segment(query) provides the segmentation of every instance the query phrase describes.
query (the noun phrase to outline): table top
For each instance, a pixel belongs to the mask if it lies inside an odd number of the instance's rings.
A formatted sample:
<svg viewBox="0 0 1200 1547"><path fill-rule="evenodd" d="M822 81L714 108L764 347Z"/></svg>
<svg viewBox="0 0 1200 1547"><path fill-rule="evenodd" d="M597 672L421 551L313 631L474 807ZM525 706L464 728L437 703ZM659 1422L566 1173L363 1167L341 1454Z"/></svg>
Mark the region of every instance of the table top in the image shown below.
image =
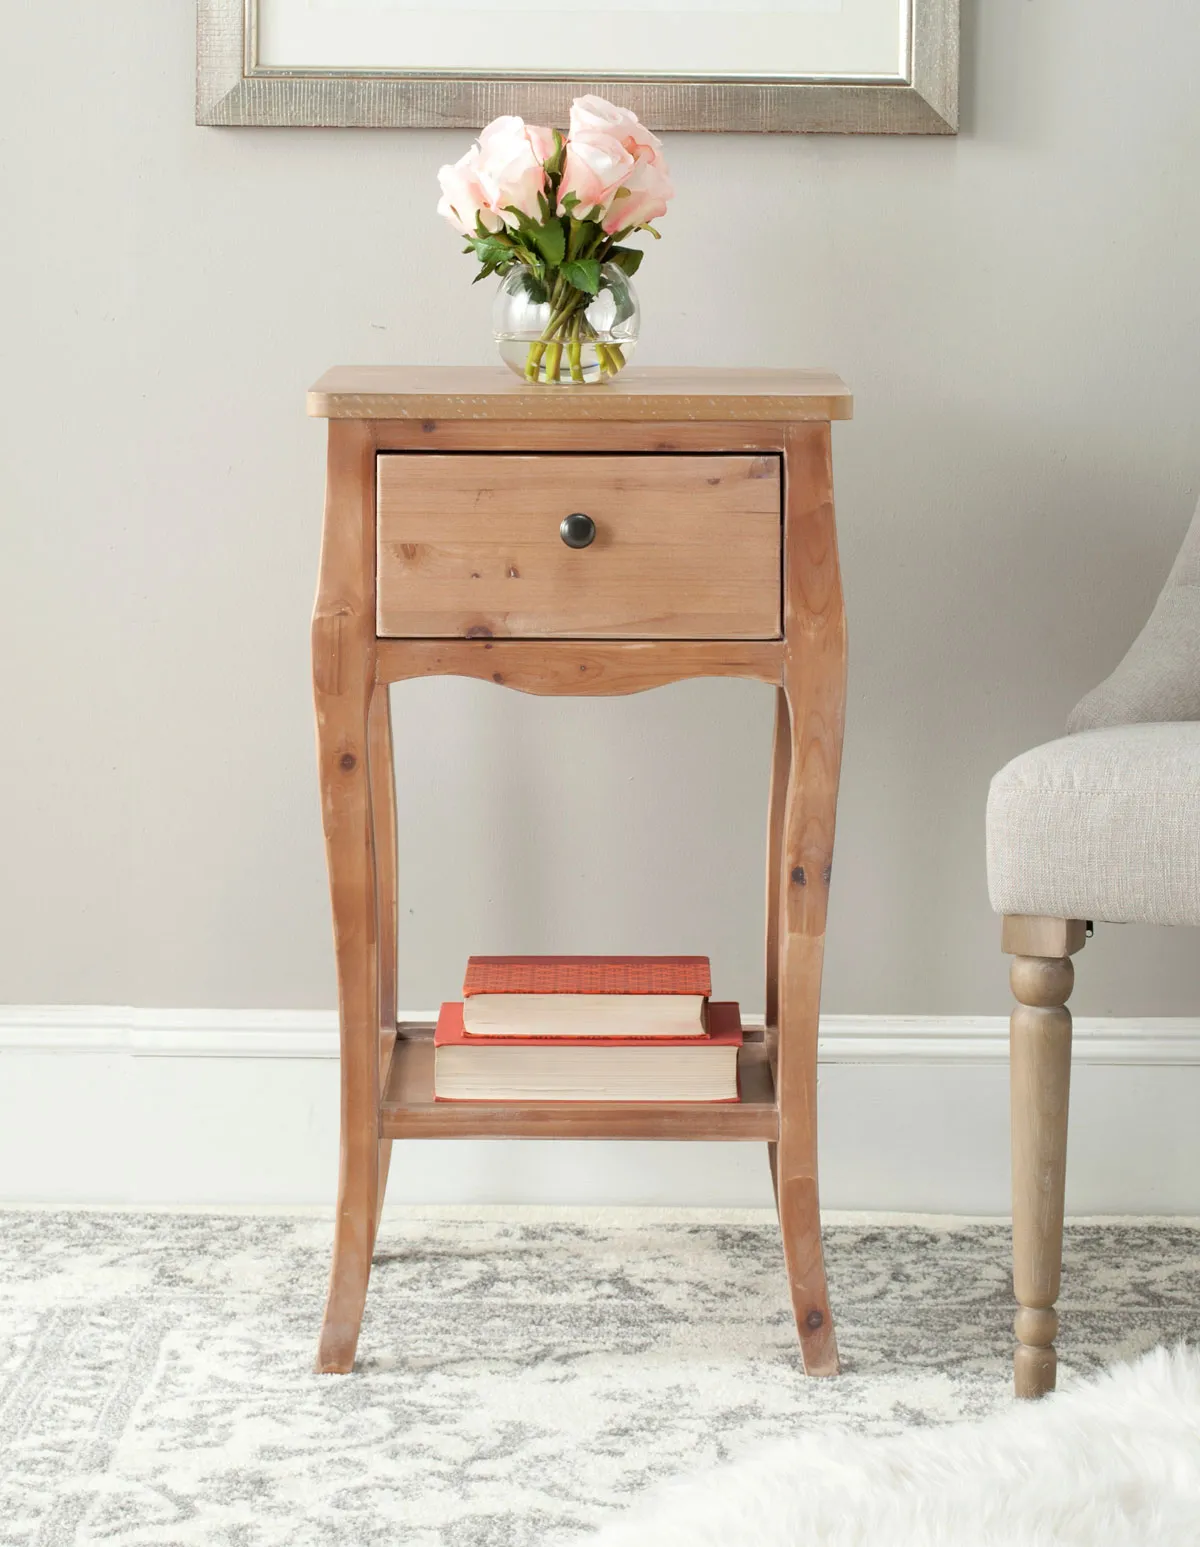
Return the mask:
<svg viewBox="0 0 1200 1547"><path fill-rule="evenodd" d="M631 368L604 384L550 386L527 383L505 367L365 366L335 366L317 381L308 394L308 414L313 417L335 419L699 421L774 422L847 420L852 416L853 396L837 375L824 369Z"/></svg>

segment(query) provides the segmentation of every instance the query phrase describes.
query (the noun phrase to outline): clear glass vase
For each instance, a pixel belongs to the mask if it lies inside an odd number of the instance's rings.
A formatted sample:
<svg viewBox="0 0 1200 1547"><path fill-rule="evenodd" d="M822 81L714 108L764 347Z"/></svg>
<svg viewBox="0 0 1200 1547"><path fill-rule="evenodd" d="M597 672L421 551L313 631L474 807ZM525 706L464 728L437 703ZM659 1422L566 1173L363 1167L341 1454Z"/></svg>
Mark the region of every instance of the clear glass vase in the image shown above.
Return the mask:
<svg viewBox="0 0 1200 1547"><path fill-rule="evenodd" d="M593 296L577 289L558 276L543 284L524 264L513 268L501 282L493 307L493 332L502 358L516 374L531 382L554 384L590 384L613 378L630 360L639 335L640 308L630 279L616 264L608 263L601 268L599 292Z"/></svg>

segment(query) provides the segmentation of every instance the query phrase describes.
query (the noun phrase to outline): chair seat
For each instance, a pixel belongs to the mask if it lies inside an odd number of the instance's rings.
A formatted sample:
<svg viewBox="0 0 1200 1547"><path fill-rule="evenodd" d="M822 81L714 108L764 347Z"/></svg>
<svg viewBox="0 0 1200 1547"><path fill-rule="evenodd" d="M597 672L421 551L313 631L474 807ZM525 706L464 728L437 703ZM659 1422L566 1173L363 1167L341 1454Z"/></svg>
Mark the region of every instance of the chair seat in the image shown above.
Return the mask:
<svg viewBox="0 0 1200 1547"><path fill-rule="evenodd" d="M990 788L987 813L987 857L991 904L998 913L1175 925L1200 924L1200 721L1131 724L1081 732L1024 752L995 775Z"/></svg>

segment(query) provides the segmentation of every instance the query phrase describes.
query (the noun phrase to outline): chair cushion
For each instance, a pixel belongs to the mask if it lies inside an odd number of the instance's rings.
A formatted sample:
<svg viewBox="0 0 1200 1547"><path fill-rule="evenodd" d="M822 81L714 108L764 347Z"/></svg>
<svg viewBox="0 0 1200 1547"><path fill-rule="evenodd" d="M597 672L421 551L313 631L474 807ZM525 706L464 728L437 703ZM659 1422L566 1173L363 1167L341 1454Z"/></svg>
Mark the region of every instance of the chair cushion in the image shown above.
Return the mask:
<svg viewBox="0 0 1200 1547"><path fill-rule="evenodd" d="M991 903L998 913L1160 924L1200 924L1200 721L1127 725L1086 731L1038 747L1014 759L992 780L987 807L987 856Z"/></svg>
<svg viewBox="0 0 1200 1547"><path fill-rule="evenodd" d="M1079 702L1068 719L1067 730L1072 732L1104 726L1171 720L1200 720L1200 508L1199 504L1181 549L1149 620L1113 673Z"/></svg>

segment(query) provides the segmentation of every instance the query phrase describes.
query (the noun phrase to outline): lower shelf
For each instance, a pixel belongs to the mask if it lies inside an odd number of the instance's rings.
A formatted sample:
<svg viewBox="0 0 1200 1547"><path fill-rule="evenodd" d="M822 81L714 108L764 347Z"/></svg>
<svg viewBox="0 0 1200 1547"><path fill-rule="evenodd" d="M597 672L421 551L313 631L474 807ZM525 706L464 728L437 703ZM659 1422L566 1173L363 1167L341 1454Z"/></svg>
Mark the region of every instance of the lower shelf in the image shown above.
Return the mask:
<svg viewBox="0 0 1200 1547"><path fill-rule="evenodd" d="M778 1113L766 1047L761 1043L746 1044L739 1054L739 1077L742 1099L736 1103L639 1102L635 1103L534 1102L530 1103L446 1102L434 1101L432 1027L407 1024L399 1028L381 1104L382 1129L384 1138L533 1138L776 1141L779 1132Z"/></svg>

